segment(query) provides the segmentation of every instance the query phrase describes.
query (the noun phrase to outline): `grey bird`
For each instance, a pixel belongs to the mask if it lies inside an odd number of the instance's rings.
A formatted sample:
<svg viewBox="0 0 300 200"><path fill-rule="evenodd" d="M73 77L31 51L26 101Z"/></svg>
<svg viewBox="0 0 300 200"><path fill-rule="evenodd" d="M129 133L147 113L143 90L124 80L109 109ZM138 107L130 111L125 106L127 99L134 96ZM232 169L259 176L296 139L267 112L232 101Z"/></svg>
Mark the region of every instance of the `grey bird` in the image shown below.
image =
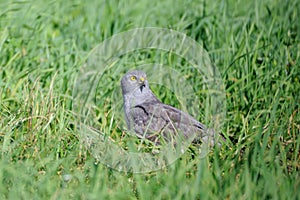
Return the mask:
<svg viewBox="0 0 300 200"><path fill-rule="evenodd" d="M121 78L121 85L124 104L125 117L128 129L135 132L138 137L145 138L157 144L161 144L161 139L168 142L172 141L175 136L184 136L180 138L191 139L193 143L204 142L214 146L215 134L211 129L208 129L201 123L188 114L178 109L163 103L157 98L151 90L145 73L140 70L135 70L127 73Z"/></svg>

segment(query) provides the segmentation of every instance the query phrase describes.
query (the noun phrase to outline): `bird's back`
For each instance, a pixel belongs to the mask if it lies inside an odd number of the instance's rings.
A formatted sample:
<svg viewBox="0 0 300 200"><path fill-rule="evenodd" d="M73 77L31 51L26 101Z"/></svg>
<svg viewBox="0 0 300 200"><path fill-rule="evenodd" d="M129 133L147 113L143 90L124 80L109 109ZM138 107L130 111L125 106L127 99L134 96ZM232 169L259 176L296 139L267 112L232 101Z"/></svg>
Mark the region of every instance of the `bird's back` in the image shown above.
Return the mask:
<svg viewBox="0 0 300 200"><path fill-rule="evenodd" d="M178 109L160 102L146 102L135 106L130 109L130 115L129 117L133 126L135 132L140 136L144 136L152 141L156 141L160 138L169 141L175 136L181 135L185 138L194 139L194 141L197 141L205 135L207 131L206 127L202 124L186 113Z"/></svg>

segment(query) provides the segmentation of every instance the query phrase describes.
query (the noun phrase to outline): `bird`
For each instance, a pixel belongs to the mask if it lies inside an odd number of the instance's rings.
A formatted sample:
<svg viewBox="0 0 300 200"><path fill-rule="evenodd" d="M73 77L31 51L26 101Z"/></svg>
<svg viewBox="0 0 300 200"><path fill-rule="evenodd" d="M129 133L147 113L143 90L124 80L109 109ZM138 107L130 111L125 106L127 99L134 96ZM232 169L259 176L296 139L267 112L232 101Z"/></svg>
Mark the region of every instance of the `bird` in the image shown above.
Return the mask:
<svg viewBox="0 0 300 200"><path fill-rule="evenodd" d="M128 130L132 131L140 138L144 138L153 142L158 145L164 142L175 142L178 137L184 140L191 140L192 143L206 143L213 146L215 144L216 134L212 129L208 129L205 125L201 123L187 113L169 105L162 103L155 95L150 88L145 71L139 70L134 70L126 73L121 80L121 85L123 100L123 105L125 116L125 118Z"/></svg>

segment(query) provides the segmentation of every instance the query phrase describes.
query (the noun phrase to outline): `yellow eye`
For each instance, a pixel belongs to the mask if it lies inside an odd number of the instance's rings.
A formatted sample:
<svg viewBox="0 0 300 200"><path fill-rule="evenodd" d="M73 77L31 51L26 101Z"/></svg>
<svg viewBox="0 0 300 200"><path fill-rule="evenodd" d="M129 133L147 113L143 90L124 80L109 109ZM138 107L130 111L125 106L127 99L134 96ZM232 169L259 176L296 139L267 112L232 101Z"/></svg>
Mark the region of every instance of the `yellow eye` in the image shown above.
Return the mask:
<svg viewBox="0 0 300 200"><path fill-rule="evenodd" d="M137 79L136 78L135 76L131 76L130 79L131 80L133 81Z"/></svg>

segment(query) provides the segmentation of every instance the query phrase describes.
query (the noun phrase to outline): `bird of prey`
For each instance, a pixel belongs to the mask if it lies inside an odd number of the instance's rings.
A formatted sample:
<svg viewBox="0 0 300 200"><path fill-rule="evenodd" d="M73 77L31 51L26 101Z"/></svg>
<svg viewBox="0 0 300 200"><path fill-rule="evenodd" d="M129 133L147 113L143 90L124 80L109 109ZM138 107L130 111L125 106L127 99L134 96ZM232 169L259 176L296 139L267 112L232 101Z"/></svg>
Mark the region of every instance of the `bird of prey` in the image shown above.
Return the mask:
<svg viewBox="0 0 300 200"><path fill-rule="evenodd" d="M163 103L157 98L151 90L145 73L140 70L135 70L127 73L121 78L121 85L124 104L125 119L129 130L134 132L138 137L147 139L157 144L161 144L161 140L169 142L173 140L175 136L179 136L184 139L189 139L194 143L208 143L206 144L214 145L216 137L214 132L188 114L178 109Z"/></svg>

